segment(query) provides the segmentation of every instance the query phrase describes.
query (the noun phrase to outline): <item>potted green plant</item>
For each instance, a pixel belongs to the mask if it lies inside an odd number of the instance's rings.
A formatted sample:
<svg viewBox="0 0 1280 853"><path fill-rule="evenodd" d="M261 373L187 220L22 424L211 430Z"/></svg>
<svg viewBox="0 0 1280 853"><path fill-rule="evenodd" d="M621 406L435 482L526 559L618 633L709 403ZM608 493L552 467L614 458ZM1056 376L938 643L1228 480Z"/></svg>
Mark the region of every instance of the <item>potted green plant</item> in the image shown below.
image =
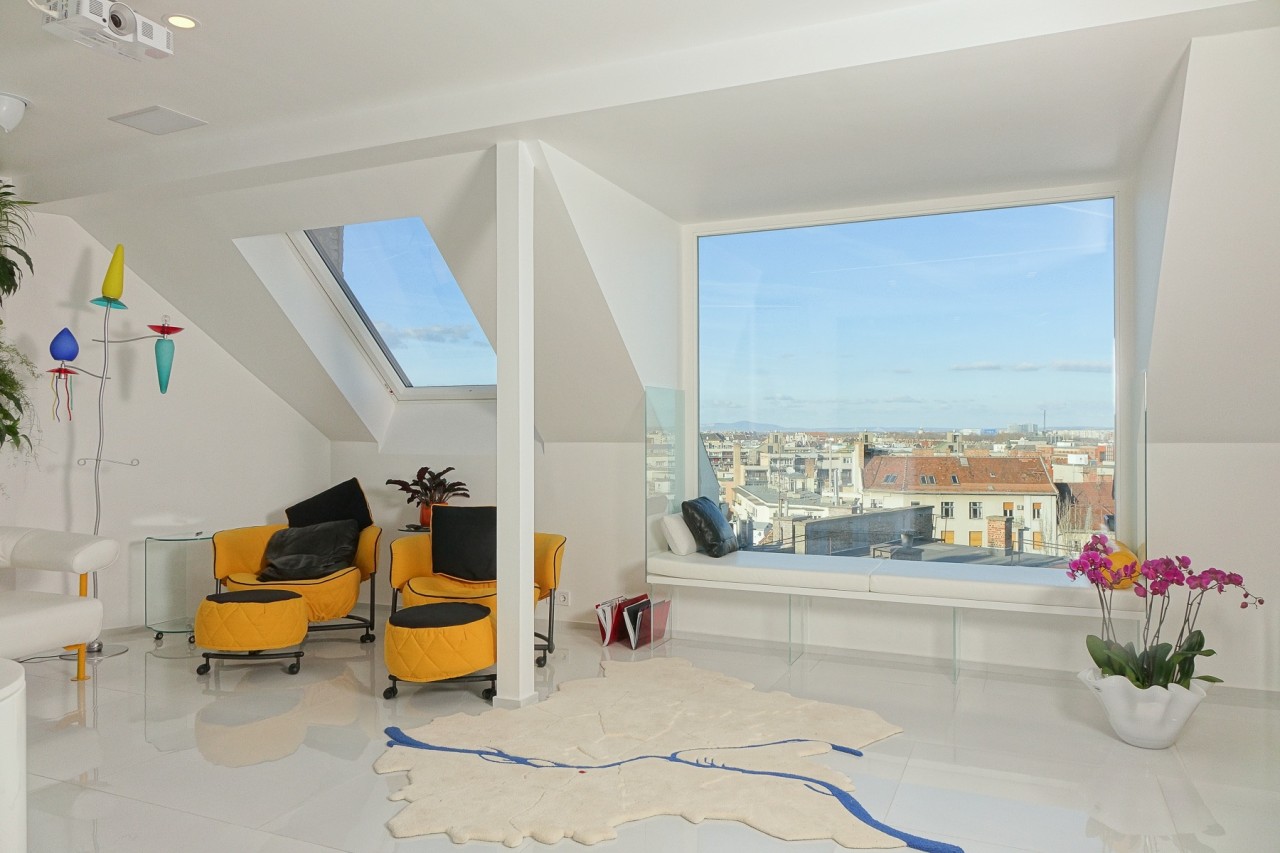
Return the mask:
<svg viewBox="0 0 1280 853"><path fill-rule="evenodd" d="M470 497L466 484L460 481L449 481L446 475L456 469L449 467L439 472L432 471L429 466L422 466L412 480L387 479L386 484L395 486L408 494L407 503L416 504L420 507L420 523L422 527L430 527L432 507L438 504L447 504L450 498L461 497Z"/></svg>
<svg viewBox="0 0 1280 853"><path fill-rule="evenodd" d="M25 209L31 202L19 199L13 186L0 180L0 304L17 290L21 282L23 261L28 271L34 272L30 255L22 247L30 227Z"/></svg>
<svg viewBox="0 0 1280 853"><path fill-rule="evenodd" d="M3 338L3 322L0 320L0 450L8 443L17 448L31 444L23 429L23 422L30 404L25 384L36 376L35 367L29 359ZM14 186L0 180L0 305L19 288L24 266L33 273L33 264L30 256L23 247L29 228L25 207L31 203L17 198Z"/></svg>

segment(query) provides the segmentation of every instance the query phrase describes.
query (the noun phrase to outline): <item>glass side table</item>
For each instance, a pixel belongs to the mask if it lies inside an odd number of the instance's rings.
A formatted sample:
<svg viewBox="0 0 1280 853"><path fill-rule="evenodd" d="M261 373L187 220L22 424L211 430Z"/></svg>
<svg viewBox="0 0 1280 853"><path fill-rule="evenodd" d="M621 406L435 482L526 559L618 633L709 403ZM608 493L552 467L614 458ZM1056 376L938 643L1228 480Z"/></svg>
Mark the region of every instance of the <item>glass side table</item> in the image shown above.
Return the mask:
<svg viewBox="0 0 1280 853"><path fill-rule="evenodd" d="M162 642L166 633L185 633L189 643L194 643L194 613L204 595L199 578L212 579L212 535L198 530L195 534L146 537L144 541L144 616L146 628L155 632L155 641Z"/></svg>

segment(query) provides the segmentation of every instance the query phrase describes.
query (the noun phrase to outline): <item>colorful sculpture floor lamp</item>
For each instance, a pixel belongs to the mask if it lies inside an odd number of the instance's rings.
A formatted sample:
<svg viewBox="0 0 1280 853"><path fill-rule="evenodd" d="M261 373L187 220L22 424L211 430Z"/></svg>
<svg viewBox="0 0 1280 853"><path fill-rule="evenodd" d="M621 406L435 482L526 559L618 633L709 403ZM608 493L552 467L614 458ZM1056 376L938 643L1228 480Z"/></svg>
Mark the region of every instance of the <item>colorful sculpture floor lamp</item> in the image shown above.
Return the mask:
<svg viewBox="0 0 1280 853"><path fill-rule="evenodd" d="M95 512L93 534L99 535L102 510L101 487L101 467L104 462L133 466L140 464L136 458L126 463L104 458L105 434L105 394L109 378L110 345L151 339L155 339L155 355L160 393L167 393L173 364L174 343L170 337L183 329L169 324L167 315L161 323L147 325L156 334L111 341L108 332L112 310L128 310L121 300L124 282L124 247L117 244L102 286L102 295L90 302L103 308L103 338L93 340L102 343L102 370L100 374L72 364L80 352L79 343L69 328L64 328L52 339L49 352L59 366L51 369L55 420L61 420L63 410L69 422L73 416L73 376L83 373L99 379L97 449L94 457L77 459L77 465L93 463ZM128 648L124 646L104 647L100 640L96 640L87 647L89 655L99 658L123 654ZM94 598L98 598L98 580L95 572L92 581ZM87 582L82 575L82 586Z"/></svg>

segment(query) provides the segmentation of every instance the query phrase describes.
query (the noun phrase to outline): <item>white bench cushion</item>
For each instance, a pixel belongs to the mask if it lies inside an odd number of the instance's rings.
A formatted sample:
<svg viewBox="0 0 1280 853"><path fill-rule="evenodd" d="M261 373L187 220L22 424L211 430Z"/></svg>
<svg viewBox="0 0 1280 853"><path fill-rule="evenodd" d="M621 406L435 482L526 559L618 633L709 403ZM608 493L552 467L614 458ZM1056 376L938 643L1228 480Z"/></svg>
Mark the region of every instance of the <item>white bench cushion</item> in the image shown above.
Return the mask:
<svg viewBox="0 0 1280 853"><path fill-rule="evenodd" d="M96 599L62 594L25 591L0 591L0 658L20 658L39 652L92 641L100 634L103 617L102 604Z"/></svg>
<svg viewBox="0 0 1280 853"><path fill-rule="evenodd" d="M651 582L657 582L653 575L733 583L771 585L813 589L830 589L868 593L871 570L883 561L854 559L821 555L799 555L759 551L737 551L717 559L700 552L681 556L665 551L649 556L647 567Z"/></svg>
<svg viewBox="0 0 1280 853"><path fill-rule="evenodd" d="M682 556L664 551L648 556L647 572L650 583L661 583L664 577L727 584L864 593L853 597L920 598L922 603L1002 609L1071 608L1100 613L1095 589L1086 580L1071 580L1064 569L826 556L742 550L718 559L699 553ZM1124 591L1113 596L1114 612L1141 612L1142 600Z"/></svg>

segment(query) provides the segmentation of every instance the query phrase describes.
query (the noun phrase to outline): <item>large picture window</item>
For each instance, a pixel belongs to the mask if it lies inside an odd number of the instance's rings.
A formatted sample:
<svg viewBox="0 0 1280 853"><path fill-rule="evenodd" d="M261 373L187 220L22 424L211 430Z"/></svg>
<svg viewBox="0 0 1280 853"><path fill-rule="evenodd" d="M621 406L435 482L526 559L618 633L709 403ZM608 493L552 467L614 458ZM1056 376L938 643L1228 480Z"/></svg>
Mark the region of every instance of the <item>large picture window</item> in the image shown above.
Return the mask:
<svg viewBox="0 0 1280 853"><path fill-rule="evenodd" d="M909 558L1053 564L1114 522L1114 200L1106 198L888 219L708 235L698 238L700 428L704 445L730 449L712 460L722 501L745 547L855 556L912 548ZM956 518L956 503L969 507L968 517Z"/></svg>

